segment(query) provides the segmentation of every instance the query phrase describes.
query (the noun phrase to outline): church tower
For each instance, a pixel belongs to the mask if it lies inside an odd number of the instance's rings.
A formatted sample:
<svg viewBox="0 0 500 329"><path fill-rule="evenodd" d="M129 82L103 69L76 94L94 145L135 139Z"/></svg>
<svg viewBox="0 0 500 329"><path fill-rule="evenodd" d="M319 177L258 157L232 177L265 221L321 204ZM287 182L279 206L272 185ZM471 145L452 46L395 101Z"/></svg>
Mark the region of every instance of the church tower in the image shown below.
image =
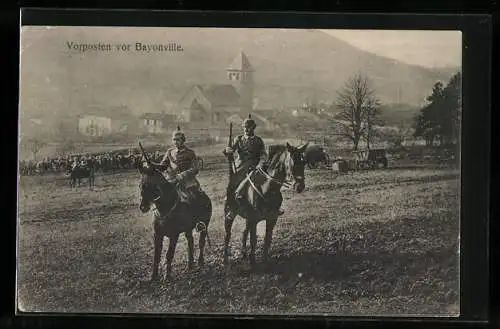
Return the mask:
<svg viewBox="0 0 500 329"><path fill-rule="evenodd" d="M241 114L245 117L253 111L254 88L253 72L255 71L243 51L241 51L239 55L235 58L231 64L226 70L227 78L236 88L240 96L240 108Z"/></svg>

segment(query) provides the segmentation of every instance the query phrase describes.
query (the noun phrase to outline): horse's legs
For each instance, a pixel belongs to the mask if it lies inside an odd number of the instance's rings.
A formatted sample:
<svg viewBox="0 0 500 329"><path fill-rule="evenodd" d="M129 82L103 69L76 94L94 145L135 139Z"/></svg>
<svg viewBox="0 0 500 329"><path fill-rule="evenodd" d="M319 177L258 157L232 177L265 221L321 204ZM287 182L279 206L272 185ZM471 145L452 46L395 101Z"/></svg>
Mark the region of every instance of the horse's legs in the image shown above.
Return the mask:
<svg viewBox="0 0 500 329"><path fill-rule="evenodd" d="M263 256L264 262L267 262L269 257L269 252L271 245L272 241L272 237L274 228L277 221L277 218L271 218L266 220L266 228L264 240L263 252Z"/></svg>
<svg viewBox="0 0 500 329"><path fill-rule="evenodd" d="M169 238L169 245L166 256L167 264L167 268L165 277L167 278L165 279L171 279L172 267L172 261L174 257L176 246L178 241L179 235L175 235Z"/></svg>
<svg viewBox="0 0 500 329"><path fill-rule="evenodd" d="M187 240L188 246L188 270L190 270L193 268L194 260L194 241L192 231L187 231L189 232L185 232L185 236Z"/></svg>
<svg viewBox="0 0 500 329"><path fill-rule="evenodd" d="M248 224L247 224L244 229L242 235L242 245L241 249L242 257L243 259L247 259L248 255L247 250L247 243L249 231L249 227Z"/></svg>
<svg viewBox="0 0 500 329"><path fill-rule="evenodd" d="M207 236L207 232L208 231L204 230L200 233L199 242L199 249L198 266L200 266L200 267L204 265L204 250Z"/></svg>
<svg viewBox="0 0 500 329"><path fill-rule="evenodd" d="M231 232L233 223L236 216L236 215L231 212L225 212L225 230L224 251L224 265L228 265L229 263L229 245L231 238Z"/></svg>
<svg viewBox="0 0 500 329"><path fill-rule="evenodd" d="M155 280L158 278L159 262L160 264L161 255L163 247L163 241L164 237L157 230L155 227L155 231L153 236L154 250L153 266L151 280Z"/></svg>
<svg viewBox="0 0 500 329"><path fill-rule="evenodd" d="M257 222L255 221L250 222L250 220L247 220L247 228L249 225L250 237L250 250L249 261L252 266L255 265L256 261L256 257L255 255L256 251L257 237Z"/></svg>

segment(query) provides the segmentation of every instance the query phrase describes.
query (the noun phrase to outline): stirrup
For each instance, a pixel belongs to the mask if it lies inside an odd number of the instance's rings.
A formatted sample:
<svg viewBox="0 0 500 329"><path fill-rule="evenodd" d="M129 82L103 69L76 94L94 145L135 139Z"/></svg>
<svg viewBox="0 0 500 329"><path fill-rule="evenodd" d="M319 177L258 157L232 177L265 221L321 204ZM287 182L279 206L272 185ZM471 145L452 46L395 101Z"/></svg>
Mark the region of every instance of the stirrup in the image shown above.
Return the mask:
<svg viewBox="0 0 500 329"><path fill-rule="evenodd" d="M233 217L235 217L234 213L231 211L227 211L227 212L224 217L226 221L227 220L233 219Z"/></svg>

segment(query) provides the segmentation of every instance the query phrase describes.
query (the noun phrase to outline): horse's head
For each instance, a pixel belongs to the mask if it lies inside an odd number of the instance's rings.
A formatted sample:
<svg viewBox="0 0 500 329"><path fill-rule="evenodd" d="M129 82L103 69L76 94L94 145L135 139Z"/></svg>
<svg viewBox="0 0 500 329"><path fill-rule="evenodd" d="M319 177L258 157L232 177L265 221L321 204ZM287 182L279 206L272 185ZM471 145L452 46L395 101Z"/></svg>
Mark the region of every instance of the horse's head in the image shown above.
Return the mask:
<svg viewBox="0 0 500 329"><path fill-rule="evenodd" d="M137 165L141 176L139 187L141 201L140 202L139 209L144 213L148 212L151 208L152 204L159 208L160 204L165 207L169 207L174 203L177 196L174 186L166 180L162 174L155 169L141 163Z"/></svg>
<svg viewBox="0 0 500 329"><path fill-rule="evenodd" d="M287 141L286 146L289 155L286 159L285 166L287 176L293 178L293 185L294 189L297 193L301 193L305 188L305 169L306 161L304 155L304 153L308 145L308 143L299 147L295 147L291 145Z"/></svg>
<svg viewBox="0 0 500 329"><path fill-rule="evenodd" d="M292 186L297 193L301 193L305 188L305 177L304 173L305 169L306 161L304 157L304 152L308 144L299 147L295 147L286 142L286 145L276 145L270 146L269 150L268 169L277 177L281 176L281 179L285 180L293 180Z"/></svg>

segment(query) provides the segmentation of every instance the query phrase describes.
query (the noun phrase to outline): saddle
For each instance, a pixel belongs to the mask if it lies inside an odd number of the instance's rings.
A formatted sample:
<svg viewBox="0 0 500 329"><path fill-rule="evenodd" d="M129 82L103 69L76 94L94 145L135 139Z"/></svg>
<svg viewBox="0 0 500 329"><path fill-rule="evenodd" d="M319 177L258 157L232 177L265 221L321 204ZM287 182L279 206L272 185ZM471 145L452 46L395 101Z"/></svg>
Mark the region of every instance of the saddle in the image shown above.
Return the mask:
<svg viewBox="0 0 500 329"><path fill-rule="evenodd" d="M246 176L238 185L236 189L233 193L235 198L236 203L239 204L244 198L243 191L247 189L251 189L255 192L257 197L252 200L246 200L251 203L253 207L259 208L258 205L258 198L262 202L264 207L260 211L270 210L273 211L275 207L274 202L281 197L277 195L280 193L278 192L271 193L267 192L263 192L259 185L253 181L256 172L257 171L253 170L246 175ZM285 212L281 209L277 210L279 216Z"/></svg>
<svg viewBox="0 0 500 329"><path fill-rule="evenodd" d="M187 187L182 183L184 182L177 182L179 183L175 184L176 190L180 198L180 202L181 202L193 205L197 203L196 202L198 198L202 192L201 187L191 186L192 187Z"/></svg>

